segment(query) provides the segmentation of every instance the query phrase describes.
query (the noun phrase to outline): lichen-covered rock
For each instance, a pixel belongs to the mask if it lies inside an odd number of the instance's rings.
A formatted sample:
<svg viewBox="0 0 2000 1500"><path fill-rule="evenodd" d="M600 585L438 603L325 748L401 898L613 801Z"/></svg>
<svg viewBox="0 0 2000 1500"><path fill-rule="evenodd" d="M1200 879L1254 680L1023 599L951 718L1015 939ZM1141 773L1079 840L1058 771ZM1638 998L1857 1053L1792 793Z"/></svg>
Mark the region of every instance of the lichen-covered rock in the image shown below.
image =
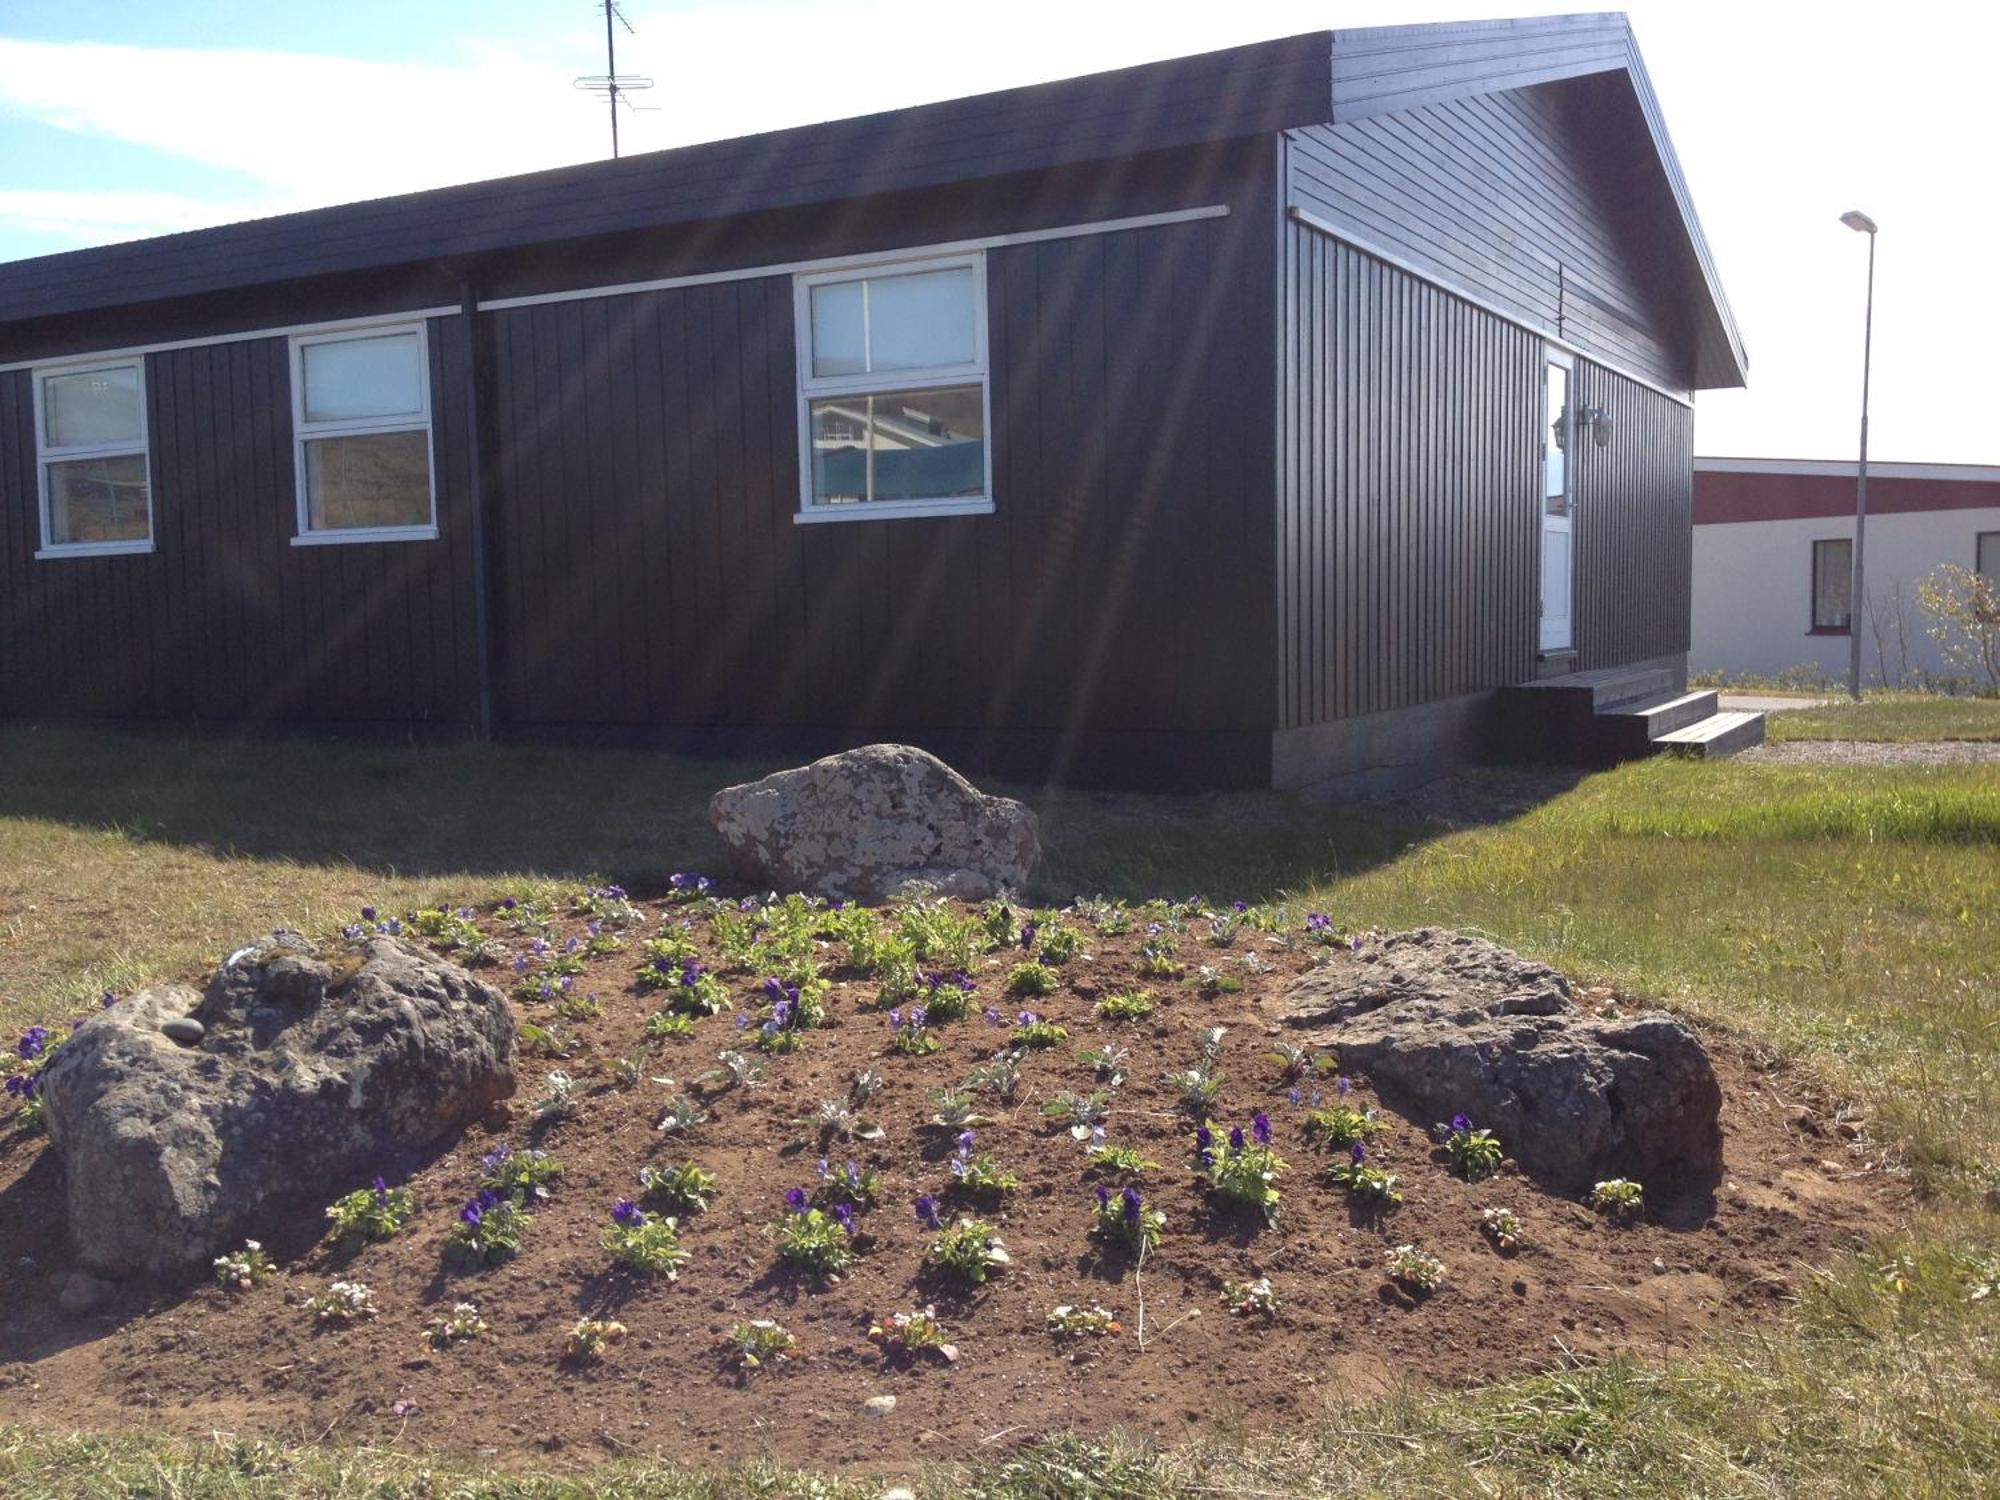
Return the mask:
<svg viewBox="0 0 2000 1500"><path fill-rule="evenodd" d="M826 757L811 764L717 792L709 816L739 873L778 889L865 902L890 901L919 883L942 894L975 900L1022 887L1040 854L1035 813L1019 801L986 795L932 753L907 745L876 744Z"/></svg>
<svg viewBox="0 0 2000 1500"><path fill-rule="evenodd" d="M109 1276L182 1274L242 1240L271 1232L271 1216L293 1203L323 1203L437 1141L514 1091L515 1022L503 995L464 971L396 938L377 937L349 951L324 957L296 934L280 933L231 955L203 993L179 984L150 988L92 1017L67 1041L43 1077L48 1131L65 1169L70 1234L82 1263ZM177 1043L165 1033L170 1022L191 1017L202 1024L198 1041Z"/></svg>
<svg viewBox="0 0 2000 1500"><path fill-rule="evenodd" d="M1567 982L1554 970L1479 938L1424 928L1365 943L1352 961L1333 962L1296 980L1278 1000L1283 1020L1337 1050L1342 1069L1363 1075L1392 1102L1437 1121L1461 1112L1494 1132L1523 1169L1560 1191L1580 1191L1602 1177L1708 1177L1721 1169L1720 1088L1705 1049L1686 1025L1664 1011L1611 1019L1593 1018L1575 1008Z"/></svg>

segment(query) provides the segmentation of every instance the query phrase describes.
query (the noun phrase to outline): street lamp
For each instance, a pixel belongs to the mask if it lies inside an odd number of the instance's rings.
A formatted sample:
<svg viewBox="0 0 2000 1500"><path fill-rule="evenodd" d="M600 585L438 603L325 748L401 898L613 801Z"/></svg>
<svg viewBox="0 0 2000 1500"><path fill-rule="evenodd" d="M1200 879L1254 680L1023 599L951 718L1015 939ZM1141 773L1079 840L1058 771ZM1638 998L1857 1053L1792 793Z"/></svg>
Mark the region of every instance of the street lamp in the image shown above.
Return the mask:
<svg viewBox="0 0 2000 1500"><path fill-rule="evenodd" d="M1873 219L1857 209L1841 215L1841 222L1852 230L1867 234L1869 244L1866 309L1864 327L1864 362L1856 509L1856 527L1853 546L1849 619L1850 641L1849 687L1851 699L1858 702L1861 697L1862 640L1859 619L1864 606L1864 559L1868 462L1868 412L1870 367L1872 352L1872 310L1875 249L1877 226Z"/></svg>

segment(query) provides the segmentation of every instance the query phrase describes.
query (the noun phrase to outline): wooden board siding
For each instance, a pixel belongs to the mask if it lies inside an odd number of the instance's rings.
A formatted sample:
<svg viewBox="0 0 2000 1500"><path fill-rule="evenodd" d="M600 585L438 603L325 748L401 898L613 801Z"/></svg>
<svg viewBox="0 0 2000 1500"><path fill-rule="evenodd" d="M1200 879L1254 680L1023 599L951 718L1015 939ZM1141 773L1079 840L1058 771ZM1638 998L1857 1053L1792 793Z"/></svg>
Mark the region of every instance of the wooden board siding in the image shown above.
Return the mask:
<svg viewBox="0 0 2000 1500"><path fill-rule="evenodd" d="M1580 407L1605 407L1614 419L1612 442L1605 448L1581 442L1576 465L1577 637L1580 671L1686 653L1690 644L1692 543L1692 411L1638 384L1585 362L1577 363L1575 399Z"/></svg>
<svg viewBox="0 0 2000 1500"><path fill-rule="evenodd" d="M287 344L279 338L157 353L146 360L156 550L149 554L39 560L31 380L26 371L0 375L0 717L235 727L253 724L335 725L362 731L465 732L475 717L476 659L472 626L464 394L465 320L447 319L430 324L435 457L441 539L434 542L297 547Z"/></svg>
<svg viewBox="0 0 2000 1500"><path fill-rule="evenodd" d="M1535 488L1541 340L1461 300L1301 225L1285 228L1281 323L1278 536L1278 728L1288 729L1445 699L1531 677L1535 662L1538 544Z"/></svg>
<svg viewBox="0 0 2000 1500"><path fill-rule="evenodd" d="M1476 96L1286 132L1288 203L1313 213L1414 269L1577 347L1586 354L1678 391L1691 383L1688 327L1661 249L1653 245L1631 206L1637 185L1617 177L1614 162L1630 157L1606 150L1606 133L1636 128L1620 111L1595 107L1604 81L1585 80Z"/></svg>
<svg viewBox="0 0 2000 1500"><path fill-rule="evenodd" d="M1268 774L1269 699L1257 664L1270 654L1269 468L1271 196L1264 175L1260 206L1222 218L991 250L987 265L995 515L800 525L791 278L779 276L510 309L486 315L493 356L492 471L502 585L494 626L505 646L497 694L500 717L519 733L616 731L667 742L834 744L892 731L981 759L1062 770L1129 752L1170 761L1201 739L1220 760L1197 774L1256 783Z"/></svg>

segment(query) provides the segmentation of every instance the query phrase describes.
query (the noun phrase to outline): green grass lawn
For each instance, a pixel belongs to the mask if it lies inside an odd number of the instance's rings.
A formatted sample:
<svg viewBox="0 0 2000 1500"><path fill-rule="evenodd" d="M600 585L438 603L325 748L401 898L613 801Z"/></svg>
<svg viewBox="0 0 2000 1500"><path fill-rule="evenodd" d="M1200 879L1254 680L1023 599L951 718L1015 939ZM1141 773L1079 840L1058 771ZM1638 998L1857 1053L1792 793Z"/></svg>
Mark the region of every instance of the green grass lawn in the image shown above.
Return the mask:
<svg viewBox="0 0 2000 1500"><path fill-rule="evenodd" d="M1775 712L1767 715L1767 737L1773 741L1838 739L1889 742L1960 740L1985 741L2000 740L2000 698L1950 697L1932 694L1885 693L1865 695L1861 704L1839 701L1812 708Z"/></svg>
<svg viewBox="0 0 2000 1500"><path fill-rule="evenodd" d="M1210 1447L1164 1453L1050 1443L934 1479L936 1495L1154 1497L1317 1495L1580 1496L1986 1494L2000 1462L2000 1288L1975 1301L1977 1286L2000 1279L2000 1228L1981 1195L2000 1190L2000 780L1990 767L1815 767L1655 760L1590 778L1512 821L1449 834L1377 813L1324 809L1270 793L1185 800L1038 796L1048 857L1037 895L1190 893L1261 900L1288 891L1354 925L1468 927L1563 966L1761 1035L1858 1101L1925 1190L1907 1240L1841 1266L1801 1269L1802 1297L1788 1327L1738 1335L1665 1363L1628 1359L1441 1396L1415 1388L1276 1439L1220 1434ZM607 876L646 892L674 868L716 865L703 810L710 789L758 770L645 756L467 748L394 750L0 733L0 1028L66 1014L104 988L203 964L246 933L279 924L329 929L367 900L389 909L436 898L474 900L518 879ZM221 1443L199 1447L0 1432L0 1493L15 1496L846 1495L829 1479L762 1473L705 1475L615 1466L575 1483L374 1454ZM1902 1292L1885 1291L1877 1268L1891 1252L1911 1257Z"/></svg>

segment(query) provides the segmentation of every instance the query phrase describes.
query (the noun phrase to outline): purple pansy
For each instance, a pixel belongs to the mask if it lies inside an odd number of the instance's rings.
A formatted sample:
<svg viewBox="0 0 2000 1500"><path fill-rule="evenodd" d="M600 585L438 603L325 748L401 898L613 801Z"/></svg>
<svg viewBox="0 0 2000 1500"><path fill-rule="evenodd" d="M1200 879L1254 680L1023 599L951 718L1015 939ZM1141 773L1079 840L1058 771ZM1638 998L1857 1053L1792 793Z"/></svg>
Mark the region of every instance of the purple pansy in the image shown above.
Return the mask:
<svg viewBox="0 0 2000 1500"><path fill-rule="evenodd" d="M930 1229L937 1229L941 1227L937 1200L932 1195L924 1194L915 1199L914 1210L918 1221Z"/></svg>
<svg viewBox="0 0 2000 1500"><path fill-rule="evenodd" d="M1142 1196L1136 1188L1128 1185L1122 1192L1122 1212L1125 1223L1135 1227L1139 1225L1142 1211Z"/></svg>
<svg viewBox="0 0 2000 1500"><path fill-rule="evenodd" d="M1470 1133L1473 1128L1469 1116L1461 1112L1454 1115L1450 1123L1450 1130L1455 1133Z"/></svg>
<svg viewBox="0 0 2000 1500"><path fill-rule="evenodd" d="M787 1190L784 1195L784 1201L788 1209L793 1213L802 1214L807 1211L808 1201L808 1196L804 1188L795 1186Z"/></svg>
<svg viewBox="0 0 2000 1500"><path fill-rule="evenodd" d="M1272 1133L1268 1116L1265 1112L1259 1111L1254 1114L1252 1124L1252 1134L1257 1144L1267 1146L1271 1143Z"/></svg>
<svg viewBox="0 0 2000 1500"><path fill-rule="evenodd" d="M622 1228L635 1229L643 1226L647 1220L647 1216L632 1199L620 1199L615 1202L611 1212L611 1217L614 1223Z"/></svg>

